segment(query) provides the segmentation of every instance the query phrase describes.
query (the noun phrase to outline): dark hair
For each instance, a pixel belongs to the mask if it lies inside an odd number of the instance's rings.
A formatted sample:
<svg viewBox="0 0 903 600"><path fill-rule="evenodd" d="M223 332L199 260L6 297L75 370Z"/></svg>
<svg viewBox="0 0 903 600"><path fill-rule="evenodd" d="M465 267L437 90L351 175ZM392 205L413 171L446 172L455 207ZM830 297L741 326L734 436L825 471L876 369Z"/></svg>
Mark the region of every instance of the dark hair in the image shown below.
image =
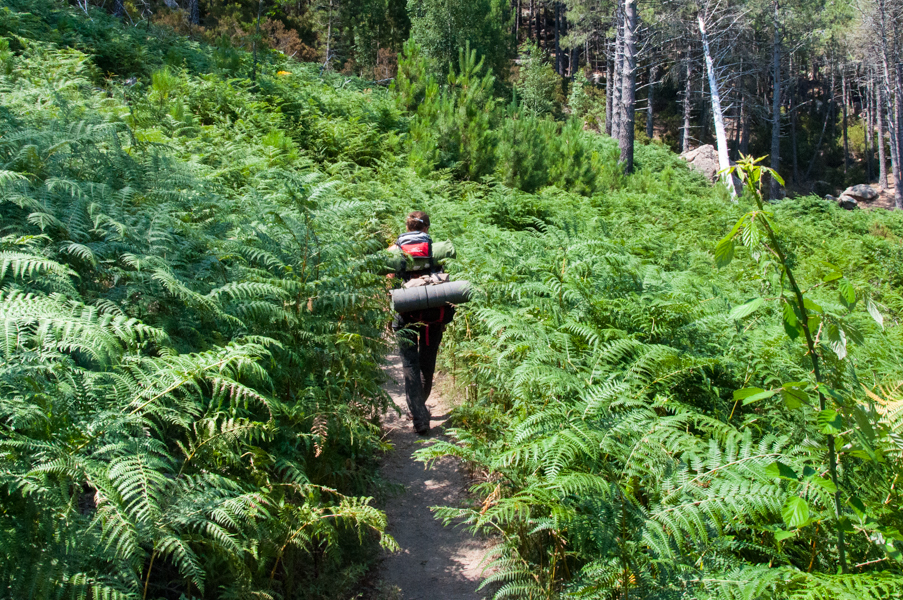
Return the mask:
<svg viewBox="0 0 903 600"><path fill-rule="evenodd" d="M407 231L423 231L430 227L430 220L428 215L422 211L413 211L406 217L406 227Z"/></svg>

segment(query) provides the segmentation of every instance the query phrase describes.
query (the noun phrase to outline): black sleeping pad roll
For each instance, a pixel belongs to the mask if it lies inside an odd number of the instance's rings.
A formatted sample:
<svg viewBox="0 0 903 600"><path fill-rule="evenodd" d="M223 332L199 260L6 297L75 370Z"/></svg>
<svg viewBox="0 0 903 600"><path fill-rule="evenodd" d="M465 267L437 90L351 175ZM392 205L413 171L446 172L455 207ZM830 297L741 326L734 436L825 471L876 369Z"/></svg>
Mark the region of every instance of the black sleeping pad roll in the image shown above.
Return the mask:
<svg viewBox="0 0 903 600"><path fill-rule="evenodd" d="M393 309L399 313L404 313L449 305L456 305L466 303L470 298L470 285L468 281L461 280L444 283L440 285L425 285L409 288L396 289L392 291Z"/></svg>

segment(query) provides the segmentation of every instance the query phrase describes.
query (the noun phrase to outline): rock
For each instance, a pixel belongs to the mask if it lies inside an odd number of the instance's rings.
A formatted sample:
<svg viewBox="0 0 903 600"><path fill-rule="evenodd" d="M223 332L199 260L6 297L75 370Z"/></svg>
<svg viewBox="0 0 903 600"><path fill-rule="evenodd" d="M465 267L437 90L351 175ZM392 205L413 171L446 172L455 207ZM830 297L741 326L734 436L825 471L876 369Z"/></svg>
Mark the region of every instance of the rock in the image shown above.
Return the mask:
<svg viewBox="0 0 903 600"><path fill-rule="evenodd" d="M846 194L842 194L838 199L838 203L840 207L846 210L854 210L858 207L856 199Z"/></svg>
<svg viewBox="0 0 903 600"><path fill-rule="evenodd" d="M717 182L720 178L718 174L720 169L717 151L714 146L708 144L686 151L679 156L685 160L690 168L701 173L713 183ZM738 177L734 174L733 181L735 190L739 193L742 189L742 183ZM730 160L730 165L735 166L736 162Z"/></svg>
<svg viewBox="0 0 903 600"><path fill-rule="evenodd" d="M824 197L825 200L830 201L834 201L834 202L838 201L838 198L832 195L828 194L827 193Z"/></svg>
<svg viewBox="0 0 903 600"><path fill-rule="evenodd" d="M842 194L850 197L859 202L871 202L879 198L878 192L869 185L859 184L847 188Z"/></svg>

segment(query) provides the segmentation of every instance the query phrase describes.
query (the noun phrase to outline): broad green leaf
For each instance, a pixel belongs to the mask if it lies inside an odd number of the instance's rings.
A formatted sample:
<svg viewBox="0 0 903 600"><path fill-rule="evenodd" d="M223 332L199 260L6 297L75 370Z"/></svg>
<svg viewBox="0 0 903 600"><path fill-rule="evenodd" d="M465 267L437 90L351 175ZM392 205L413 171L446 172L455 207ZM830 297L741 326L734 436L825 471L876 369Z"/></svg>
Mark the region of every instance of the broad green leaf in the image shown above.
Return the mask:
<svg viewBox="0 0 903 600"><path fill-rule="evenodd" d="M790 467L779 461L777 461L766 467L766 474L772 478L778 478L793 481L798 481L799 478L796 472Z"/></svg>
<svg viewBox="0 0 903 600"><path fill-rule="evenodd" d="M841 330L835 322L828 322L824 328L822 333L823 339L826 344L837 356L841 360L845 358L847 354L847 347L846 336L842 329Z"/></svg>
<svg viewBox="0 0 903 600"><path fill-rule="evenodd" d="M809 520L809 507L805 500L797 496L793 496L788 498L783 507L781 512L783 520L788 527L794 528L798 528L804 525Z"/></svg>
<svg viewBox="0 0 903 600"><path fill-rule="evenodd" d="M831 480L821 477L812 477L811 479L812 483L816 484L832 494L837 492L837 488Z"/></svg>
<svg viewBox="0 0 903 600"><path fill-rule="evenodd" d="M807 310L821 315L824 311L822 307L818 304L808 298L804 298L804 305Z"/></svg>
<svg viewBox="0 0 903 600"><path fill-rule="evenodd" d="M729 318L736 320L739 320L753 313L764 305L764 299L760 298L756 298L734 308L729 314Z"/></svg>
<svg viewBox="0 0 903 600"><path fill-rule="evenodd" d="M750 397L750 396L764 392L765 390L761 388L752 387L736 390L733 392L733 396L734 400L741 400Z"/></svg>
<svg viewBox="0 0 903 600"><path fill-rule="evenodd" d="M797 533L797 531L792 531L780 530L775 532L774 536L776 541L782 541L789 538L794 537Z"/></svg>
<svg viewBox="0 0 903 600"><path fill-rule="evenodd" d="M787 301L783 302L782 314L782 318L784 329L788 336L792 340L796 339L800 334L799 322L793 306Z"/></svg>
<svg viewBox="0 0 903 600"><path fill-rule="evenodd" d="M844 322L840 322L840 326L849 341L851 341L856 344L861 345L865 343L864 337L860 331L854 326L848 323Z"/></svg>
<svg viewBox="0 0 903 600"><path fill-rule="evenodd" d="M732 235L729 235L717 243L715 250L715 263L718 268L722 268L730 264L734 257L735 244Z"/></svg>
<svg viewBox="0 0 903 600"><path fill-rule="evenodd" d="M827 283L839 279L843 277L842 273L838 271L834 271L829 273L823 277L823 282Z"/></svg>
<svg viewBox="0 0 903 600"><path fill-rule="evenodd" d="M790 409L795 409L800 407L804 404L808 404L809 398L807 393L804 389L796 388L783 388L781 391L782 397L786 405Z"/></svg>
<svg viewBox="0 0 903 600"><path fill-rule="evenodd" d="M817 422L821 433L833 435L839 433L843 430L843 420L842 416L832 409L826 409L818 413Z"/></svg>
<svg viewBox="0 0 903 600"><path fill-rule="evenodd" d="M760 388L745 388L740 390L736 390L733 394L734 400L743 400L744 405L754 402L772 397L779 392L779 389L771 390L764 390Z"/></svg>
<svg viewBox="0 0 903 600"><path fill-rule="evenodd" d="M852 285L846 278L839 279L838 288L841 303L848 308L850 308L855 304L856 298L855 288Z"/></svg>
<svg viewBox="0 0 903 600"><path fill-rule="evenodd" d="M869 313L876 322L883 328L883 323L884 319L882 313L878 309L875 303L871 299L870 298L867 303L867 309Z"/></svg>
<svg viewBox="0 0 903 600"><path fill-rule="evenodd" d="M903 562L903 552L897 549L893 543L889 542L890 543L885 544L885 548L888 557L897 562Z"/></svg>

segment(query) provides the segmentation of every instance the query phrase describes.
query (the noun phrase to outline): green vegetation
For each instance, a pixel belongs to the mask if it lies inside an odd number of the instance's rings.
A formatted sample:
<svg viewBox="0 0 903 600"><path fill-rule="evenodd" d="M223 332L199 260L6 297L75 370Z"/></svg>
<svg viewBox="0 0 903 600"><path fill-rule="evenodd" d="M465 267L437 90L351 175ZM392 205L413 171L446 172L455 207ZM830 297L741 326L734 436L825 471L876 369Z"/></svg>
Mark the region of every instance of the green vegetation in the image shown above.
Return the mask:
<svg viewBox="0 0 903 600"><path fill-rule="evenodd" d="M429 210L436 239L452 238L459 254L449 269L477 284L477 298L461 310L446 337L445 364L463 401L455 413L455 442L427 445L421 457L460 456L489 474L476 485L477 509L443 508L439 515L499 536L491 574L499 598L887 598L903 594L899 500L901 341L903 221L897 212L846 212L814 196L763 204L753 163L745 166L752 185L735 204L659 143L637 146L634 175L622 174L616 141L583 128L583 119L597 119L599 100L588 85L579 118L561 122L495 96L496 78L477 53L465 48L451 75L439 77L423 47L408 41L393 90L266 53L251 83L252 55L223 43L210 47L154 25L126 26L101 11L81 12L50 0L5 0L0 17L0 309L3 313L0 418L0 590L15 598L349 598L380 545L394 546L369 496L382 491L373 462L383 449L378 420L388 403L380 387L388 308L382 251L406 209Z"/></svg>

